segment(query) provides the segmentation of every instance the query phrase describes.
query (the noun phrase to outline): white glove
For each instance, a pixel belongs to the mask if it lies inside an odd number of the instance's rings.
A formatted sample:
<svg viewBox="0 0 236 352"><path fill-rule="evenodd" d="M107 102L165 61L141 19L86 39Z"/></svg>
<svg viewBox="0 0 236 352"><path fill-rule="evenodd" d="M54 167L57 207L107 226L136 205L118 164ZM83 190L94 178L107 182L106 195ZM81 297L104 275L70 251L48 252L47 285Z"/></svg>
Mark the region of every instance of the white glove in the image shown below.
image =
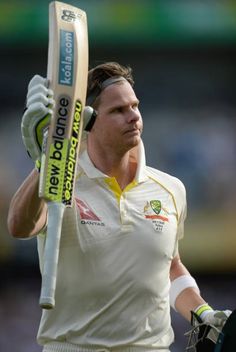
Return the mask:
<svg viewBox="0 0 236 352"><path fill-rule="evenodd" d="M194 312L199 316L203 323L217 327L221 327L221 329L232 312L231 310L223 310L225 311L214 310L207 304L203 304L196 308Z"/></svg>
<svg viewBox="0 0 236 352"><path fill-rule="evenodd" d="M55 104L53 97L53 91L50 89L48 89L48 80L44 78L39 75L35 75L29 83L26 104L26 109L22 118L21 126L21 130L23 142L28 153L35 163L35 165L38 170L40 169L41 159L42 146L44 142L44 138L47 138L47 131L51 118L52 114L52 110ZM84 124L85 127L90 124L94 123L96 116L96 112L90 106L86 106L83 112Z"/></svg>
<svg viewBox="0 0 236 352"><path fill-rule="evenodd" d="M23 142L27 151L30 156L36 164L36 168L40 166L41 155L44 132L46 131L50 122L51 117L52 113L52 109L54 105L53 95L53 91L48 88L48 80L36 74L29 83L26 104L26 109L22 118L21 126L21 130Z"/></svg>

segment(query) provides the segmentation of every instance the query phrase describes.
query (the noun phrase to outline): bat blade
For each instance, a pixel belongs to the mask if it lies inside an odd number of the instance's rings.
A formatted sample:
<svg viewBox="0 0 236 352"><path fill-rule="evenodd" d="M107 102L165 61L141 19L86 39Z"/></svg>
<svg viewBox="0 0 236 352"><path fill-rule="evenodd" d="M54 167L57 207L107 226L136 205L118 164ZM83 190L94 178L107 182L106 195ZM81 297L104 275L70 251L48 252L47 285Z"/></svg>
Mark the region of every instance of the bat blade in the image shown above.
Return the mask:
<svg viewBox="0 0 236 352"><path fill-rule="evenodd" d="M47 77L49 81L49 88L53 89L55 104L49 128L45 133L47 133L47 142L43 148L42 155L39 188L39 196L48 203L48 225L44 256L40 302L41 307L47 309L53 308L55 304L55 292L62 220L65 207L72 207L76 168L83 124L82 115L86 97L88 66L88 44L87 21L86 13L80 9L62 2L54 1L49 4L49 35L48 58Z"/></svg>

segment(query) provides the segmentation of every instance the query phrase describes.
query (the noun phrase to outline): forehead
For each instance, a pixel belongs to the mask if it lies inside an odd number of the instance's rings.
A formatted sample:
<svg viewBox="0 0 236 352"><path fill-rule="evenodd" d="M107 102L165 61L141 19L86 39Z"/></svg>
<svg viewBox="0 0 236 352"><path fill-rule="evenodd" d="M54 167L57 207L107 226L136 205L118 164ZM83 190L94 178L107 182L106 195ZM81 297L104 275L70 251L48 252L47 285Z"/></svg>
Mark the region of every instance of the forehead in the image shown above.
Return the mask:
<svg viewBox="0 0 236 352"><path fill-rule="evenodd" d="M126 105L133 102L137 100L136 94L135 93L132 87L128 81L124 82L122 81L110 85L103 90L100 96L100 105L106 105L107 107L111 106L122 105Z"/></svg>

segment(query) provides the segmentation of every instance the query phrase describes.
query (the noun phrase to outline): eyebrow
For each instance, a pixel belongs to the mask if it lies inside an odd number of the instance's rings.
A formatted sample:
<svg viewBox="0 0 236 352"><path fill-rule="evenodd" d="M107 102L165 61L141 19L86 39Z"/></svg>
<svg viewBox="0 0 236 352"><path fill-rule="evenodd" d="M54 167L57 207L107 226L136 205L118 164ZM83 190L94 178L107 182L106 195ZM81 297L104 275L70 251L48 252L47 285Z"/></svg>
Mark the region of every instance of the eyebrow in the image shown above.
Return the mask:
<svg viewBox="0 0 236 352"><path fill-rule="evenodd" d="M131 104L127 102L120 103L114 104L116 103L112 104L109 108L108 106L108 110L112 110L117 108L126 107L130 105L135 105L133 104L137 105L136 104L138 105L140 102L141 101L137 98L134 100L133 100Z"/></svg>

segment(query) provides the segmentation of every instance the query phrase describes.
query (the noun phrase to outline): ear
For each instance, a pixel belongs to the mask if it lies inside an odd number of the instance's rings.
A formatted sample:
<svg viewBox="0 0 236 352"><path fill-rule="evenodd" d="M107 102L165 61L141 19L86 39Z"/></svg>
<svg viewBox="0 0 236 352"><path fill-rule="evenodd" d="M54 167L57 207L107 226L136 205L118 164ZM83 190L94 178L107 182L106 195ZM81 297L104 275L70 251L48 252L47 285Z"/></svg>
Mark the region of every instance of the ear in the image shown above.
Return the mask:
<svg viewBox="0 0 236 352"><path fill-rule="evenodd" d="M83 113L84 123L84 130L88 132L92 129L93 126L97 116L97 112L90 106L85 106Z"/></svg>

